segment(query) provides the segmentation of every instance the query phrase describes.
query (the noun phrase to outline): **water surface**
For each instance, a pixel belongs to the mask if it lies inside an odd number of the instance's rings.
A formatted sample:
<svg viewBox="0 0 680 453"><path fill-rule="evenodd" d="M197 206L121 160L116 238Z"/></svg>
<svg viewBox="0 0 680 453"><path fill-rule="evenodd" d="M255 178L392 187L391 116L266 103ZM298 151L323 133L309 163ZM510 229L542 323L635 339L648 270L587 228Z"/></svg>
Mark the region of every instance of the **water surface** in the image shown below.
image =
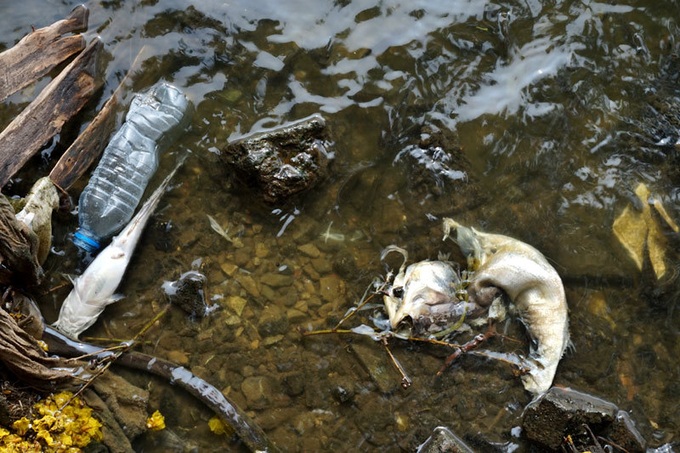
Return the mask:
<svg viewBox="0 0 680 453"><path fill-rule="evenodd" d="M508 367L468 356L440 379L434 377L447 351L397 342L391 347L415 383L405 391L380 346L363 337L330 336L302 338L297 329L331 328L357 302L374 277L387 273L379 252L392 243L408 249L413 260L435 259L440 252L455 255L454 244L441 242L440 220L446 215L488 231L509 234L535 246L549 258L565 281L574 347L561 362L554 383L595 394L629 410L652 445L680 440L677 248L667 244L668 275L659 281L637 268L612 234L612 224L627 205L641 206L632 192L643 182L676 220L680 218L678 159L678 3L671 0L611 4L603 2L375 1L115 1L91 1L88 40L100 35L105 47L102 90L73 125L9 189L18 194L54 165L60 152L105 102L143 49L142 62L132 77L137 91L164 79L183 89L197 108L189 132L163 157L156 184L181 152L191 153L137 251L120 291L127 295L87 334L130 339L164 304L162 284L195 267L206 274L211 301L223 307L204 320L193 320L177 309L161 320L143 350L187 365L245 408L284 451L412 451L440 424L460 434L502 443L522 441L512 435L529 397ZM334 137L336 158L329 178L312 192L281 206L267 206L219 161L224 144L245 134L314 114L324 115ZM196 445L200 451L241 451L237 443L208 432L209 412L173 388L141 375L129 378L152 391L151 407L164 413L178 452ZM64 17L79 1L30 0L0 7L0 45L10 47L31 29ZM55 217L55 252L46 263L51 288L65 284L63 274L79 267L69 238L78 222L74 213L61 213ZM2 126L45 84L14 96L1 107ZM52 321L68 287L40 298L46 317ZM526 351L526 340L517 328L519 342L496 339L487 347ZM164 451L172 448L167 437L146 439L139 450ZM243 244L229 243L210 228L209 214ZM370 357L388 378L378 386L364 367ZM70 193L75 201L86 181L82 181Z"/></svg>

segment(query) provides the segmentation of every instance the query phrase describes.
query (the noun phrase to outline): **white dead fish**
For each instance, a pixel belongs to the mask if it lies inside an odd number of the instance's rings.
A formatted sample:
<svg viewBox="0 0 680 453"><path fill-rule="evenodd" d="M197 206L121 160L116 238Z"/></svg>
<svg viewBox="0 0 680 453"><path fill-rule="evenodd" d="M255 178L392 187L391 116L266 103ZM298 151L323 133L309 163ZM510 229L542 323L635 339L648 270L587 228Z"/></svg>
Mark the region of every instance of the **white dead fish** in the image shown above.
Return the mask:
<svg viewBox="0 0 680 453"><path fill-rule="evenodd" d="M122 279L138 241L147 222L157 206L162 196L181 163L181 161L170 173L153 193L130 222L93 261L83 273L72 282L74 286L62 305L58 319L53 325L58 330L67 335L77 339L79 335L95 322L106 306L123 298L121 294L114 294Z"/></svg>
<svg viewBox="0 0 680 453"><path fill-rule="evenodd" d="M394 250L404 256L404 261L383 299L392 329L396 331L404 327L411 330L409 334L417 336L435 334L444 330L462 319L475 317L485 310L477 305L460 299L458 293L461 283L457 272L453 264L447 261L423 261L412 264L406 267L408 256L406 251L398 247L390 246L383 253L381 259Z"/></svg>
<svg viewBox="0 0 680 453"><path fill-rule="evenodd" d="M559 362L569 342L567 304L562 282L557 272L540 252L531 246L508 236L482 233L472 228L465 227L451 219L444 219L444 239L448 238L452 230L456 232L455 240L462 252L474 261L476 268L467 288L469 300L482 305L488 305L503 291L514 305L532 340L529 357L530 371L521 377L526 390L535 394L541 393L550 388Z"/></svg>

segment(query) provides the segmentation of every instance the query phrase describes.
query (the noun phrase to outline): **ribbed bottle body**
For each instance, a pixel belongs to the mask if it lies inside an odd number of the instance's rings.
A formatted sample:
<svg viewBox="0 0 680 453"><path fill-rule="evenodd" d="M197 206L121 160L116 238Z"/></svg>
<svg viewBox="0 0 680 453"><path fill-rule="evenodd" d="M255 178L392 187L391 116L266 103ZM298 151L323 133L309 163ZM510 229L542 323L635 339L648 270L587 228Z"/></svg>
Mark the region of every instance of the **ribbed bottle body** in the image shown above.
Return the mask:
<svg viewBox="0 0 680 453"><path fill-rule="evenodd" d="M134 97L124 123L111 139L105 150L99 163L79 199L79 228L74 237L76 245L91 252L99 249L101 241L120 231L131 219L148 183L158 166L159 152L166 147L174 137L174 133L183 126L188 104L186 97L176 87L163 83L156 86L148 92Z"/></svg>

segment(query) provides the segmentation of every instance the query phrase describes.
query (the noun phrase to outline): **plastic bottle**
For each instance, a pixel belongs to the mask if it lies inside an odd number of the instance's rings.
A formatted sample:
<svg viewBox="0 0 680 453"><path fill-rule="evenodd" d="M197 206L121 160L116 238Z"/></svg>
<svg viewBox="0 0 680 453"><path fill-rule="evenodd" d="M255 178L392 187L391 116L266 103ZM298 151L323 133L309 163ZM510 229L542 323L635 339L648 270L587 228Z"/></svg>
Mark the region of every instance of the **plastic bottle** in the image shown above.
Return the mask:
<svg viewBox="0 0 680 453"><path fill-rule="evenodd" d="M188 101L180 90L166 83L159 83L147 92L135 95L132 101L124 123L111 139L79 200L79 228L74 235L74 243L80 248L92 253L100 249L101 241L120 231L130 220L140 200L151 177L157 169L159 152L167 147L186 123Z"/></svg>

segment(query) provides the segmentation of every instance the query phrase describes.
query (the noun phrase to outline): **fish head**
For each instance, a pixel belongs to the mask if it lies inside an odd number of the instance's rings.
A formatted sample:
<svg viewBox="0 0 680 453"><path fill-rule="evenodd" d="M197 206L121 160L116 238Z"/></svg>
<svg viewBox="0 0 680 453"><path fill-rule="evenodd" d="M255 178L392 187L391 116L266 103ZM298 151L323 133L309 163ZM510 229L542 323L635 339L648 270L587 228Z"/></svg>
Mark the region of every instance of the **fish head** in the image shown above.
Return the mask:
<svg viewBox="0 0 680 453"><path fill-rule="evenodd" d="M456 290L460 282L458 275L452 264L442 261L422 261L411 265L396 276L391 286L384 296L384 302L391 326L396 331L406 330L415 334L427 330L432 326L451 322L453 316L460 311L462 301L456 296Z"/></svg>
<svg viewBox="0 0 680 453"><path fill-rule="evenodd" d="M449 218L445 218L443 224L444 240L450 237L454 240L463 254L468 260L468 269L474 271L478 270L492 256L501 251L508 249L513 249L519 241L503 235L497 234L492 234L481 232L472 227L465 227L454 220Z"/></svg>

